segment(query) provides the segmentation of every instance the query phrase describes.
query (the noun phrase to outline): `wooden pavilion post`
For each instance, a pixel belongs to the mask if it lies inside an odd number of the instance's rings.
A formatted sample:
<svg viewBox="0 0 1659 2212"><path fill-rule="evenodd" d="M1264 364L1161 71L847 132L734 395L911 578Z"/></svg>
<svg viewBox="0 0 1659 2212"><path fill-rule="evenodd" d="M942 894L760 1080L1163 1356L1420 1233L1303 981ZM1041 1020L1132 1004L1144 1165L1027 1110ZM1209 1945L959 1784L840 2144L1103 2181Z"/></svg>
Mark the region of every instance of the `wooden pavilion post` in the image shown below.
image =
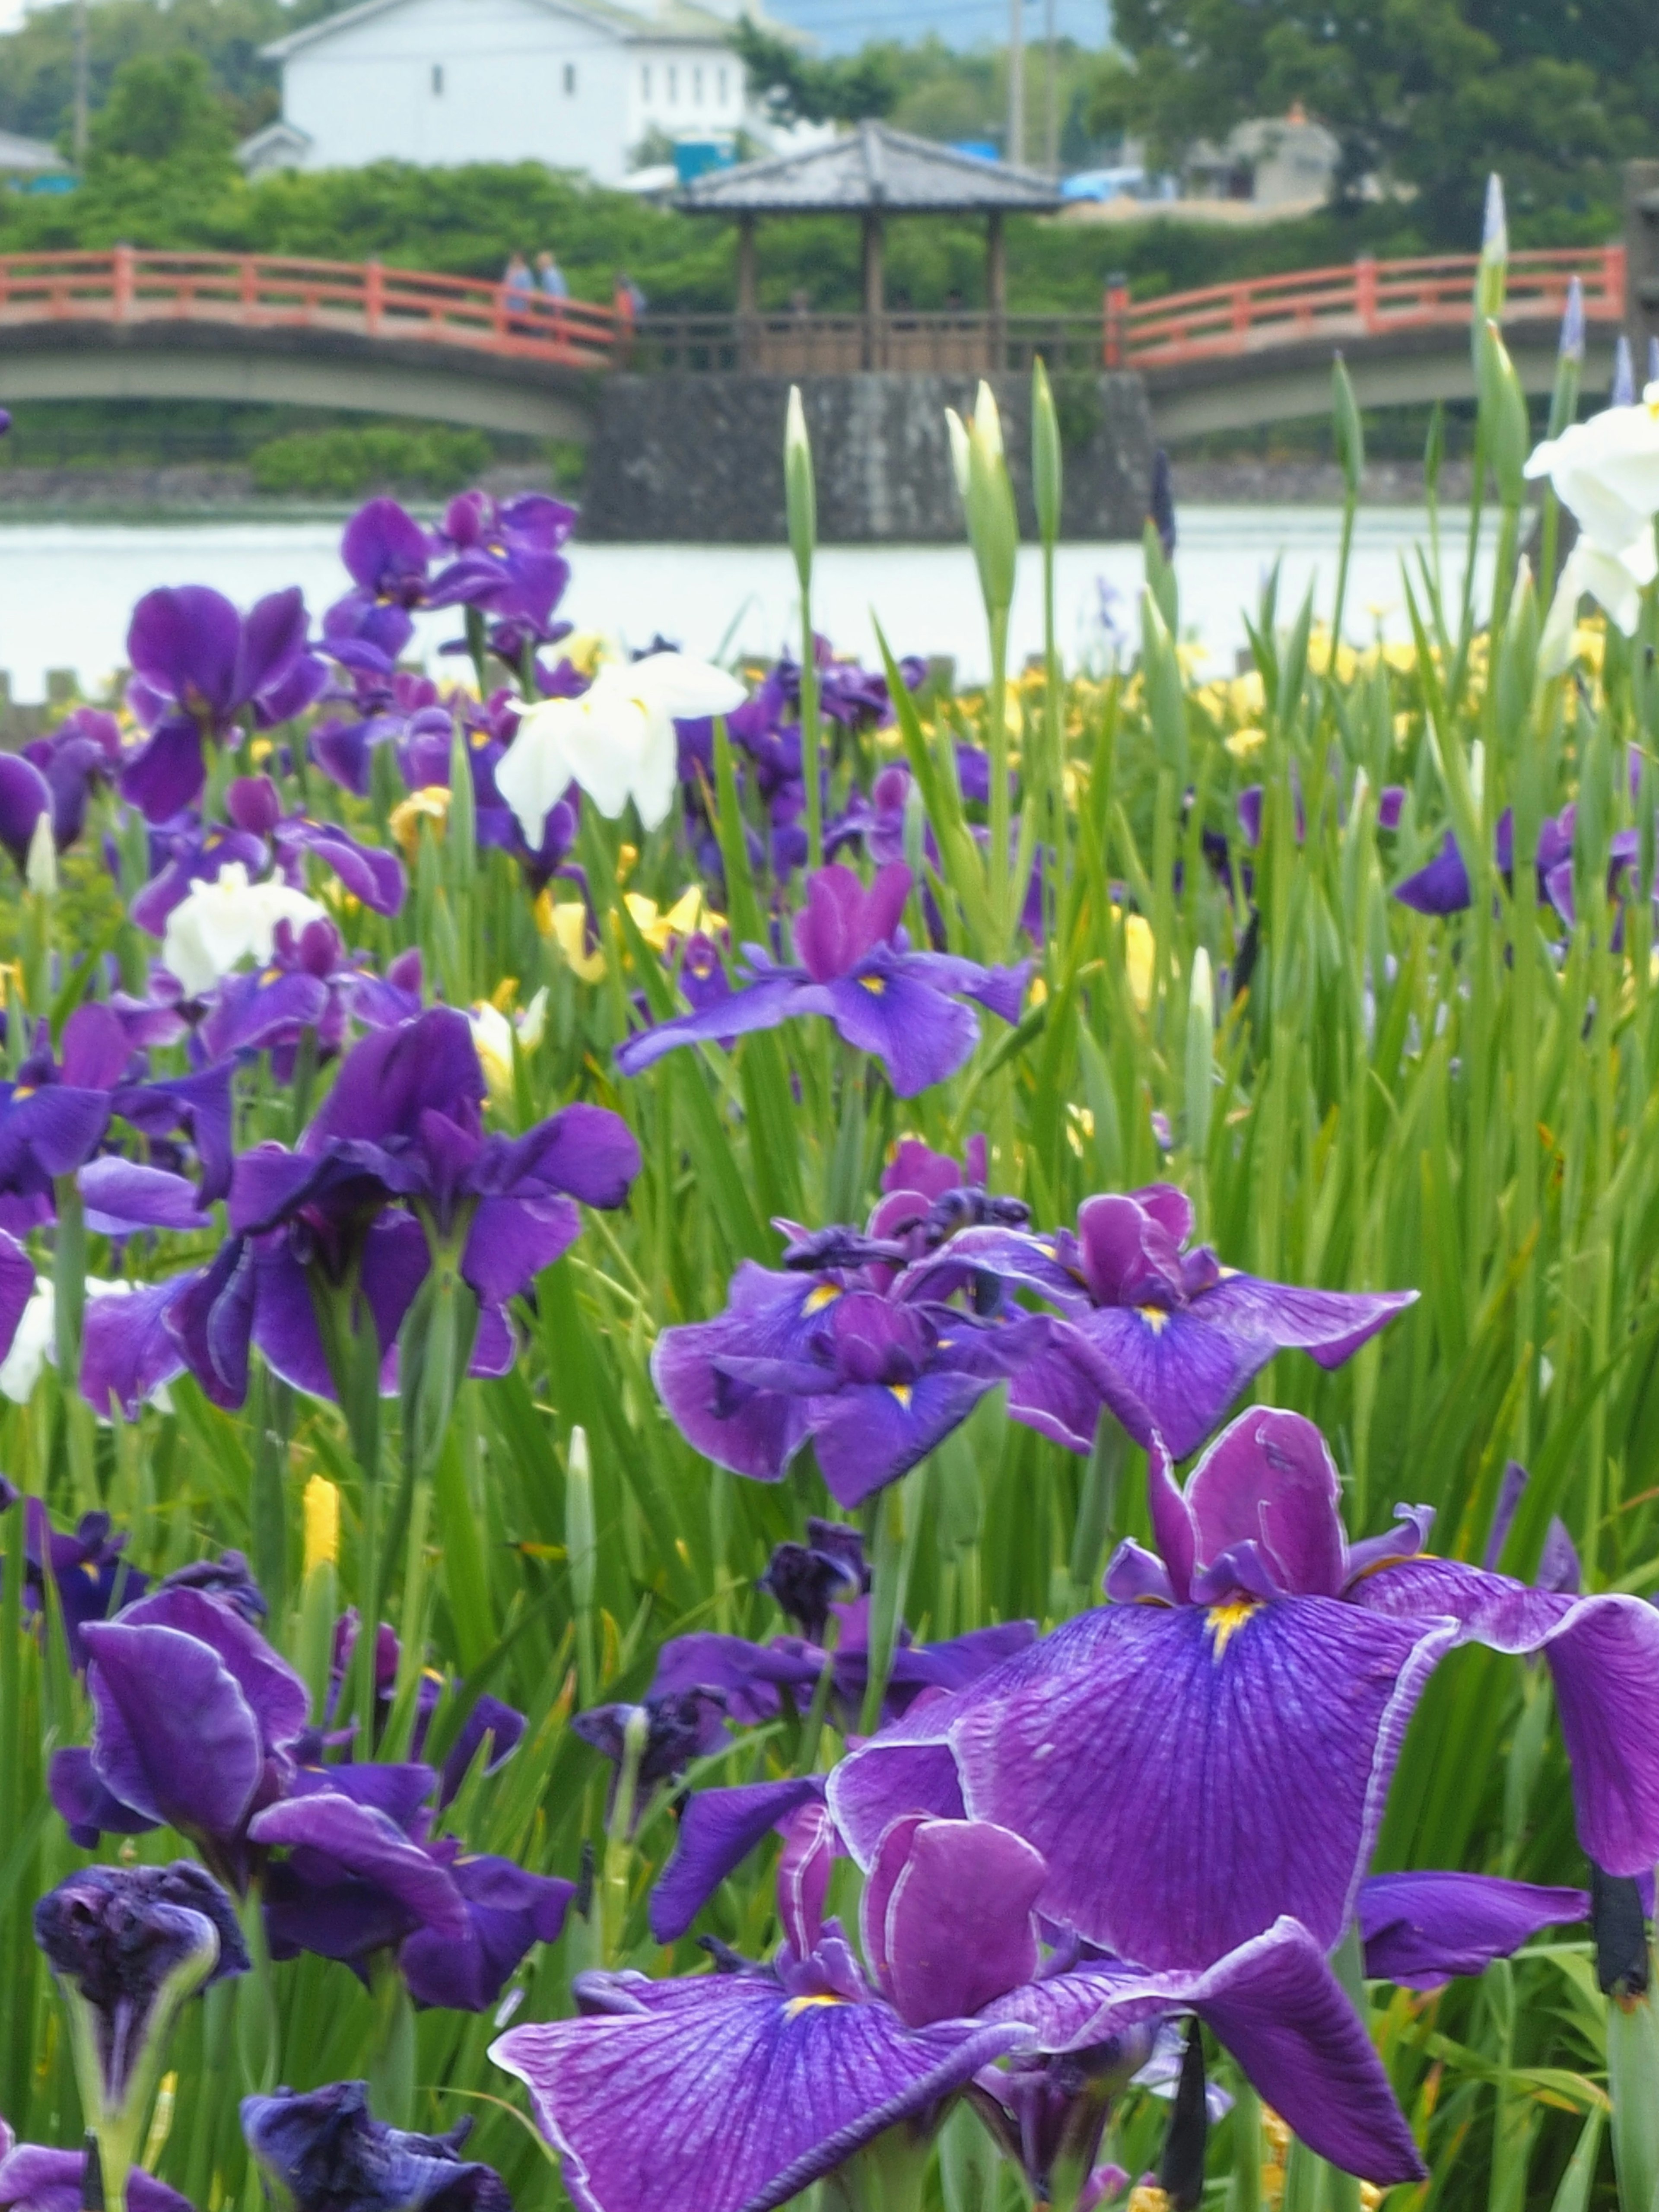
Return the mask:
<svg viewBox="0 0 1659 2212"><path fill-rule="evenodd" d="M987 217L987 293L988 323L987 368L994 374L1006 369L1006 247L1004 215L1000 210L992 210Z"/></svg>
<svg viewBox="0 0 1659 2212"><path fill-rule="evenodd" d="M745 369L752 367L757 352L758 285L757 234L757 216L746 211L738 217L737 295L738 365Z"/></svg>
<svg viewBox="0 0 1659 2212"><path fill-rule="evenodd" d="M866 208L862 217L862 260L864 331L863 361L866 369L878 368L885 364L884 326L884 219L878 209Z"/></svg>

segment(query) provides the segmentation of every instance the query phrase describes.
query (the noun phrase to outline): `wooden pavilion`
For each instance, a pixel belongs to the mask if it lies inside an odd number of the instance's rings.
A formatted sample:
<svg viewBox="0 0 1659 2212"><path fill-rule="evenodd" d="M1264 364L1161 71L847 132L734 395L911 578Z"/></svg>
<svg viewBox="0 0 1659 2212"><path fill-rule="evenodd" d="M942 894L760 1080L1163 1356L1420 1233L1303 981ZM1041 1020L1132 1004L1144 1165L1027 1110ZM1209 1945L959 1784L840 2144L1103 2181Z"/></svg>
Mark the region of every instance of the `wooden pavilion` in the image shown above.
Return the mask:
<svg viewBox="0 0 1659 2212"><path fill-rule="evenodd" d="M1032 171L989 161L866 120L850 132L811 151L774 157L704 175L677 197L675 204L686 213L734 218L738 229L737 307L744 367L787 374L883 368L973 372L1006 367L1006 217L1010 213L1050 214L1062 204L1052 179ZM830 215L857 218L862 229L862 313L856 316L822 316L804 311L763 316L758 303L757 232L763 216ZM884 280L885 231L890 218L914 215L982 216L987 227L987 307L984 313L957 310L928 313L888 309Z"/></svg>

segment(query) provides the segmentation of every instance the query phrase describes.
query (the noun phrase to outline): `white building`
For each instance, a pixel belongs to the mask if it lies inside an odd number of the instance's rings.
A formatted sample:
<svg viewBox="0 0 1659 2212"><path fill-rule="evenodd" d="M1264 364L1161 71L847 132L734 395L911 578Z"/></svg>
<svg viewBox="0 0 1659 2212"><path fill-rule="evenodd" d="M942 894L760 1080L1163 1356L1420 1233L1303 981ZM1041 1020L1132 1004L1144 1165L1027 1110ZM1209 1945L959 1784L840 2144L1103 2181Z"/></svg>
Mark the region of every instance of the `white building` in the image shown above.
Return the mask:
<svg viewBox="0 0 1659 2212"><path fill-rule="evenodd" d="M744 67L726 40L744 0L363 0L264 49L283 68L283 118L244 143L241 160L251 176L277 168L350 168L387 159L431 166L535 160L615 185L629 173L636 148L655 131L675 138L735 131L747 116Z"/></svg>

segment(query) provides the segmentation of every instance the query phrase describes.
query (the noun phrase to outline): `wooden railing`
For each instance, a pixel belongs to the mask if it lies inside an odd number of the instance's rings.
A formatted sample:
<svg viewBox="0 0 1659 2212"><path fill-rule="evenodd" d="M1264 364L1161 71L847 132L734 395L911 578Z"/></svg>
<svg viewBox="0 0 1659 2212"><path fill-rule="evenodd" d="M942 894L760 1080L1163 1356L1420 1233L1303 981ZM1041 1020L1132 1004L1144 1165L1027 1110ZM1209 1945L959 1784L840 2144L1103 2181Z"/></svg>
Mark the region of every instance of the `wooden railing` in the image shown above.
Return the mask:
<svg viewBox="0 0 1659 2212"><path fill-rule="evenodd" d="M1133 304L1123 289L1108 290L1103 313L1040 316L892 310L879 315L648 315L641 322L579 300L556 301L482 281L386 267L277 257L155 252L119 246L108 252L0 256L0 349L7 327L45 322L210 322L255 330L313 329L398 342L419 342L588 370L624 367L696 373L743 369L793 375L871 370L971 374L1027 368L1040 354L1052 368L1159 369L1255 354L1313 340L1343 345L1415 330L1468 325L1479 261L1472 256L1370 261L1219 285ZM1625 248L1617 246L1517 253L1510 259L1505 325L1559 320L1576 275L1590 324L1620 323L1625 311Z"/></svg>
<svg viewBox="0 0 1659 2212"><path fill-rule="evenodd" d="M479 280L404 270L374 262L360 264L268 256L156 252L118 246L111 252L0 256L0 331L21 323L87 321L121 324L182 320L258 329L317 329L399 342L424 342L569 367L605 368L626 346L629 325L610 308L519 293Z"/></svg>

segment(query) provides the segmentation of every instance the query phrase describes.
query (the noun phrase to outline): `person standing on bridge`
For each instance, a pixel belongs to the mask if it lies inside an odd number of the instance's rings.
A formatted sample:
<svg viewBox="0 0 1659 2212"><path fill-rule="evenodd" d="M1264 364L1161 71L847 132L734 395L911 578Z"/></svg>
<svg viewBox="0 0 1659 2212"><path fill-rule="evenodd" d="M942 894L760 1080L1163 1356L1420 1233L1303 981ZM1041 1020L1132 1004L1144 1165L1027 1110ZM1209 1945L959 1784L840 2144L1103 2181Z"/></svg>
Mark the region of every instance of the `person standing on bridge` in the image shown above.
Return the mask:
<svg viewBox="0 0 1659 2212"><path fill-rule="evenodd" d="M568 300L569 294L569 285L567 278L552 252L544 251L538 255L537 264L537 283L541 294L546 298L559 301Z"/></svg>
<svg viewBox="0 0 1659 2212"><path fill-rule="evenodd" d="M503 287L517 304L533 289L533 277L528 263L523 252L515 250L509 257L502 278Z"/></svg>

